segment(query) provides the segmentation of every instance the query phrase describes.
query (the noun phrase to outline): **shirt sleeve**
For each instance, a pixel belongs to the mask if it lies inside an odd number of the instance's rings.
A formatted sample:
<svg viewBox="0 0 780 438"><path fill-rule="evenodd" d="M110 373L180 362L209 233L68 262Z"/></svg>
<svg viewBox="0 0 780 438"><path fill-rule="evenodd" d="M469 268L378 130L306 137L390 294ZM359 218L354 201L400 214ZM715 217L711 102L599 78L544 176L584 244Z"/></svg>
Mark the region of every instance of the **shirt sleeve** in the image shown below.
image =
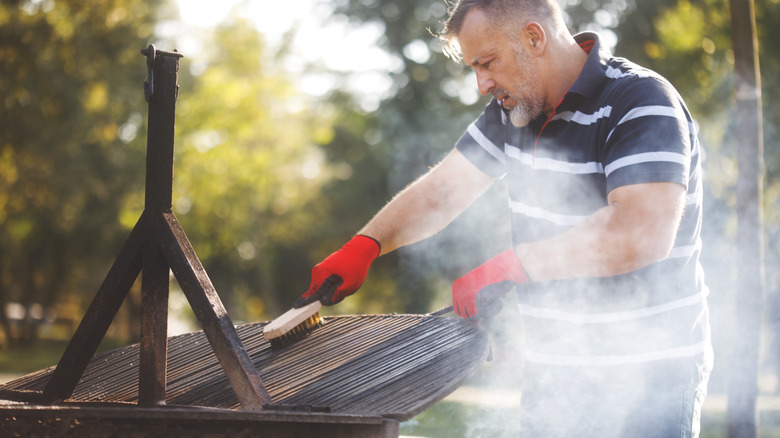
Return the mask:
<svg viewBox="0 0 780 438"><path fill-rule="evenodd" d="M495 178L503 177L506 172L506 158L504 145L506 141L507 117L504 111L495 99L492 99L479 118L468 127L466 131L456 143L456 148L473 164L484 173Z"/></svg>
<svg viewBox="0 0 780 438"><path fill-rule="evenodd" d="M612 126L604 143L602 154L607 183L607 192L624 185L658 182L672 182L681 184L687 188L690 168L693 124L689 114L678 94L669 83L657 77L645 77L630 81L618 91L619 96L612 100L622 102L618 108L613 108L613 115L617 112L616 124Z"/></svg>

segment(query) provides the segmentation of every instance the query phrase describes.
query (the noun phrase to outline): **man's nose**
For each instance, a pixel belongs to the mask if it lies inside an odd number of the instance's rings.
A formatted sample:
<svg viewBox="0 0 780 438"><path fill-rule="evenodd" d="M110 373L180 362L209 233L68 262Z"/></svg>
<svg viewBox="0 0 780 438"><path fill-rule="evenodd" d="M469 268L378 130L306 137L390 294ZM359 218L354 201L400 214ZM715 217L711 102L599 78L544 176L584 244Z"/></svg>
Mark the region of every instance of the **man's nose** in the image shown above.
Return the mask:
<svg viewBox="0 0 780 438"><path fill-rule="evenodd" d="M484 72L476 72L478 87L479 91L481 95L487 95L491 93L496 84L495 83L490 76L490 75Z"/></svg>

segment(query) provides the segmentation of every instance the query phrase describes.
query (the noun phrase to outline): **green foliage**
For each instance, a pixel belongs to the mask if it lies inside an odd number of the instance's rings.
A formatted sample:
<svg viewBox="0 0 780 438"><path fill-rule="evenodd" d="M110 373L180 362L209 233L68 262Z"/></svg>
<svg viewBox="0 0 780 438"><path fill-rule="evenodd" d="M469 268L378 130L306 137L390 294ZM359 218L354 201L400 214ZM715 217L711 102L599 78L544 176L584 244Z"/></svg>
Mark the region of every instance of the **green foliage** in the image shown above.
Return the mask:
<svg viewBox="0 0 780 438"><path fill-rule="evenodd" d="M18 301L29 307L33 302L47 307L62 299L62 294L80 294L84 286L94 287L93 269L106 270L105 250L118 244L127 232L118 225L117 216L124 197L138 186L141 143L134 138L137 115L142 109L141 81L144 71L140 51L151 36L159 7L139 0L99 1L50 1L11 1L0 4L0 118L0 291L0 310L9 301ZM25 329L13 337L33 338L35 332Z"/></svg>
<svg viewBox="0 0 780 438"><path fill-rule="evenodd" d="M260 32L238 16L202 35L203 53L183 55L177 111L174 210L235 321L272 317L288 307L308 286L310 267L341 245L396 193L441 159L487 102L476 94L476 83L468 68L445 57L435 36L447 7L441 0L342 0L334 3L336 20L375 24L385 31L378 43L398 63L384 74L393 86L376 110L361 107L360 98L341 88L316 101L295 89L299 78L283 71L285 52L269 53ZM129 0L76 2L27 0L0 4L0 153L0 309L8 301L78 307L90 299L142 209L146 107L140 86L146 71L139 50L153 41L155 24L169 12L168 5ZM704 230L710 271L724 274L719 284L732 285L734 264L722 261L719 254L733 252L736 167L735 142L727 136L732 115L733 88L729 12L726 0L665 0L653 2L618 0L563 1L570 29L610 32L617 36L616 53L662 73L680 90L698 121L706 155L708 221ZM328 312L423 312L448 304L450 281L505 247L508 234L503 187L499 184L453 225L435 237L377 260L361 292ZM767 177L766 186L767 266L776 263L780 246L777 173L780 155L776 146L780 112L775 107L778 77L763 74ZM776 47L780 3L770 0L757 1L762 69L767 72L780 68ZM780 280L769 275L774 288Z"/></svg>
<svg viewBox="0 0 780 438"><path fill-rule="evenodd" d="M283 312L308 286L307 276L311 265L306 246L312 237L312 230L328 210L319 200L322 182L334 177L319 145L333 138L329 117L315 110L316 104L306 105L308 98L295 90L289 79L265 67L264 43L258 31L243 19L233 18L203 38L202 74L182 77L177 112L177 143L174 208L217 290L235 320L254 320Z"/></svg>

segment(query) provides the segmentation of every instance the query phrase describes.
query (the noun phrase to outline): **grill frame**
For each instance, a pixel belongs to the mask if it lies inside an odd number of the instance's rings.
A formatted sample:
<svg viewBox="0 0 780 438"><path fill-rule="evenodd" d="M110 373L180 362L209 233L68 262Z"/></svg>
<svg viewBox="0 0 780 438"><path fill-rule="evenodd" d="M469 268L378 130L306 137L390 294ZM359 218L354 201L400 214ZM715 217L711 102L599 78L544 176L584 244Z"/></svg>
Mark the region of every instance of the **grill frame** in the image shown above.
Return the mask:
<svg viewBox="0 0 780 438"><path fill-rule="evenodd" d="M324 317L325 323L305 338L280 350L273 350L261 335L265 322L244 324L235 327L274 403L266 407L283 413L290 405L317 412L327 408L331 414L382 418L403 421L410 419L448 395L478 370L489 354L489 339L486 331L475 323L457 318L427 315L357 315ZM169 407L194 407L238 411L241 406L203 332L199 331L168 338L168 363L166 401ZM68 403L96 403L104 406L136 403L138 396L138 377L139 345L135 344L96 355L91 360ZM24 376L0 386L0 397L15 399L14 393L42 391L51 375L53 367Z"/></svg>

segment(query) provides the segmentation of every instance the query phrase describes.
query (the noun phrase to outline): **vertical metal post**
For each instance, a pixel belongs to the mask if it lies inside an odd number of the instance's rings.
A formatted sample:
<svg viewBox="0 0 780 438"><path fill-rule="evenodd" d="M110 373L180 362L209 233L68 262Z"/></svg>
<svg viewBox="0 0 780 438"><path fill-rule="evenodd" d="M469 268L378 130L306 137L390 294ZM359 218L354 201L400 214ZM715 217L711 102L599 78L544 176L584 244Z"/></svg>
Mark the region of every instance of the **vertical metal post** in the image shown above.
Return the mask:
<svg viewBox="0 0 780 438"><path fill-rule="evenodd" d="M756 403L758 392L758 371L760 340L765 289L763 239L762 181L764 176L763 151L761 84L753 0L730 0L733 50L735 58L736 104L735 137L739 143L737 147L738 169L737 193L738 235L738 296L735 302L736 340L730 363L727 418L729 438L753 438L757 436L758 422Z"/></svg>
<svg viewBox="0 0 780 438"><path fill-rule="evenodd" d="M175 109L178 91L177 79L181 54L177 52L170 52L158 51L151 45L141 52L147 56L147 64L149 71L145 89L146 97L149 102L146 171L145 210L156 214L171 210L172 203L172 189L175 127Z"/></svg>
<svg viewBox="0 0 780 438"><path fill-rule="evenodd" d="M272 401L211 282L171 209L173 172L175 110L178 91L177 77L181 55L176 52L160 52L151 45L141 52L147 57L148 77L145 83L145 96L149 104L145 209L90 306L43 392L39 396L29 397L45 402L61 401L71 396L109 326L138 275L142 270L142 314L139 377L139 406L165 405L166 393L167 343L167 324L170 272L172 268L198 319L244 410L260 410Z"/></svg>
<svg viewBox="0 0 780 438"><path fill-rule="evenodd" d="M148 76L145 86L145 95L149 104L146 170L145 212L148 216L156 218L171 210L173 172L175 109L178 85L177 81L180 53L159 52L151 45L142 52L147 56ZM160 250L157 239L147 238L143 249L142 292L142 312L139 375L139 405L146 406L160 405L165 403L167 357L167 327L169 288L169 268Z"/></svg>
<svg viewBox="0 0 780 438"><path fill-rule="evenodd" d="M167 351L167 308L169 293L169 272L171 268L196 315L243 408L249 410L259 410L271 400L218 295L179 223L171 210L173 172L175 109L178 88L177 81L180 53L160 52L151 45L142 52L147 56L148 78L144 88L149 105L149 121L147 149L145 215L153 220L144 247L142 295L143 310L139 376L139 405L159 405L165 403Z"/></svg>
<svg viewBox="0 0 780 438"><path fill-rule="evenodd" d="M157 245L147 242L144 248L143 257L142 286L142 312L140 350L138 404L143 406L165 405L166 389L167 355L167 326L169 287L169 269Z"/></svg>

